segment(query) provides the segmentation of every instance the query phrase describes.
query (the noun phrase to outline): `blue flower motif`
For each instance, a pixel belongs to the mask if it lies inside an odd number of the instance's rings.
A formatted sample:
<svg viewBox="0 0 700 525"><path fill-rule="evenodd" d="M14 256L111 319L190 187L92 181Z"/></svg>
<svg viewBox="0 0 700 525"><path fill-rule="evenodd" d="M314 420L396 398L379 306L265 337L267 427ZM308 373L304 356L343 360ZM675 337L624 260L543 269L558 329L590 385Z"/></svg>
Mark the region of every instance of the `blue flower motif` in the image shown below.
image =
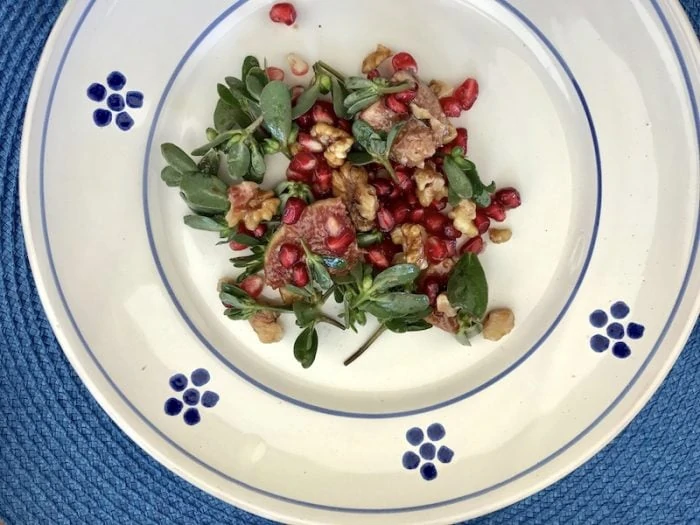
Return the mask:
<svg viewBox="0 0 700 525"><path fill-rule="evenodd" d="M630 313L630 308L624 301L619 301L611 305L609 312L610 316L604 310L596 310L590 314L589 321L594 328L605 329L605 335L599 334L593 335L590 339L590 346L593 351L600 353L604 352L610 348L612 342L612 354L616 357L622 359L629 357L631 354L631 348L625 341L625 336L632 340L637 340L643 337L645 329L643 325L634 322L630 322L625 326L621 321L625 319ZM616 321L610 322L610 317Z"/></svg>
<svg viewBox="0 0 700 525"><path fill-rule="evenodd" d="M192 372L189 379L184 374L178 373L169 378L169 384L173 391L177 392L182 394L180 398L172 397L166 400L164 407L165 413L170 416L177 416L183 413L183 419L187 425L192 426L198 424L201 420L201 416L200 411L197 407L201 404L202 407L209 408L215 407L218 403L220 398L218 394L212 391L208 390L200 392L199 388L205 386L211 379L209 372L204 369L197 369ZM193 386L188 388L190 381ZM189 407L182 413L186 406Z"/></svg>
<svg viewBox="0 0 700 525"><path fill-rule="evenodd" d="M448 447L443 444L438 450L434 442L442 440L446 435L445 427L438 423L434 423L429 426L425 432L419 427L415 427L408 430L406 434L406 439L409 444L418 448L418 453L408 450L402 457L402 463L405 469L410 470L418 469L423 479L427 481L431 481L437 478L438 472L435 463L435 458L439 463L447 464L451 462L454 456L454 452ZM425 440L427 434L428 441ZM422 461L426 462L421 465Z"/></svg>
<svg viewBox="0 0 700 525"><path fill-rule="evenodd" d="M126 87L127 79L123 73L115 71L108 75L106 82L107 86L100 83L92 83L87 90L87 95L90 100L100 103L105 102L107 107L96 109L93 113L93 120L98 127L107 127L114 121L116 126L123 131L129 131L134 125L134 121L126 108L138 109L143 107L144 95L138 91L128 91L124 97L120 92Z"/></svg>

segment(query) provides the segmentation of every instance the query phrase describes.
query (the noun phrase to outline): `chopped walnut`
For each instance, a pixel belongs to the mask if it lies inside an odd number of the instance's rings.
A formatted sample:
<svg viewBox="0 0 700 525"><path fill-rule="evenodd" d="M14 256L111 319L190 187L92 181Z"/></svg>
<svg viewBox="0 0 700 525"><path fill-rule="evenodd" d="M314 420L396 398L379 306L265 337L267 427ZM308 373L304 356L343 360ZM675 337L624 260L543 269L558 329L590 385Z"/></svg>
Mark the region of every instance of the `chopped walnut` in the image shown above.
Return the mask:
<svg viewBox="0 0 700 525"><path fill-rule="evenodd" d="M492 310L487 316L484 322L483 337L488 340L495 341L499 340L511 332L514 326L515 318L513 312L508 308Z"/></svg>
<svg viewBox="0 0 700 525"><path fill-rule="evenodd" d="M279 342L283 337L283 329L278 320L279 316L279 313L271 312L266 310L256 313L249 321L249 322L258 336L261 343L268 344Z"/></svg>
<svg viewBox="0 0 700 525"><path fill-rule="evenodd" d="M293 293L284 288L280 288L279 293L283 303L286 305L291 305L296 302L303 299L301 296Z"/></svg>
<svg viewBox="0 0 700 525"><path fill-rule="evenodd" d="M394 229L391 234L393 244L401 244L403 253L401 258L405 263L414 264L422 270L426 270L429 266L425 252L424 243L426 235L426 231L422 226L414 224L405 224Z"/></svg>
<svg viewBox="0 0 700 525"><path fill-rule="evenodd" d="M260 189L257 184L250 182L244 182L234 186L229 189L229 199L231 206L227 214L226 219L229 227L233 228L241 222L243 222L246 228L251 231L258 227L261 222L271 220L279 208L280 200L276 198L274 192Z"/></svg>
<svg viewBox="0 0 700 525"><path fill-rule="evenodd" d="M430 88L435 95L439 99L450 96L455 92L454 87L442 81L438 80L432 80L429 84Z"/></svg>
<svg viewBox="0 0 700 525"><path fill-rule="evenodd" d="M366 74L378 67L381 63L392 55L392 50L382 44L378 44L377 49L365 57L362 64L362 72Z"/></svg>
<svg viewBox="0 0 700 525"><path fill-rule="evenodd" d="M423 207L427 207L435 201L439 201L448 196L448 190L443 176L427 166L425 169L418 169L415 171L414 178L417 187L416 192L420 203Z"/></svg>
<svg viewBox="0 0 700 525"><path fill-rule="evenodd" d="M467 199L464 199L448 213L449 218L453 219L455 228L462 233L468 238L472 238L477 236L479 232L473 221L476 217L476 205L471 201Z"/></svg>
<svg viewBox="0 0 700 525"><path fill-rule="evenodd" d="M458 313L456 309L452 306L446 294L439 294L436 300L436 311L448 317L456 317Z"/></svg>
<svg viewBox="0 0 700 525"><path fill-rule="evenodd" d="M321 142L325 148L324 156L326 160L331 167L339 168L344 164L348 153L355 141L350 134L339 128L334 127L326 123L316 123L311 130L311 136Z"/></svg>
<svg viewBox="0 0 700 525"><path fill-rule="evenodd" d="M355 166L348 162L343 165L340 170L333 171L333 195L341 199L350 213L351 220L358 231L369 231L373 228L379 205L375 188L368 181L368 173L364 168Z"/></svg>
<svg viewBox="0 0 700 525"><path fill-rule="evenodd" d="M508 242L512 237L512 230L505 228L506 229L492 228L489 232L489 237L491 241L495 244L500 244Z"/></svg>

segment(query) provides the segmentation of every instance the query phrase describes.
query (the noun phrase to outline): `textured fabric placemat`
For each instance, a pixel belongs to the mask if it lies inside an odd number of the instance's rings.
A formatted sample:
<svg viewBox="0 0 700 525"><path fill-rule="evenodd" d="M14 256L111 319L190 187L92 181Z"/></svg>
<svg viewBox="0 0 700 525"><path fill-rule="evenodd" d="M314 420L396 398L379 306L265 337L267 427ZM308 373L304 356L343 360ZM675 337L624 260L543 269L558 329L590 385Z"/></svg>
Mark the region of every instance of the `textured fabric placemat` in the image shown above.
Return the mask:
<svg viewBox="0 0 700 525"><path fill-rule="evenodd" d="M54 337L42 309L29 270L21 230L18 203L18 161L23 114L40 52L65 0L0 0L0 249L0 488L0 519L11 525L50 524L259 524L267 522L209 496L163 468L124 435L103 412L70 367ZM499 512L471 522L475 524L537 524L566 523L673 524L700 523L700 324L663 386L637 418L610 446L562 481L536 495ZM700 0L682 0L697 29L700 24Z"/></svg>

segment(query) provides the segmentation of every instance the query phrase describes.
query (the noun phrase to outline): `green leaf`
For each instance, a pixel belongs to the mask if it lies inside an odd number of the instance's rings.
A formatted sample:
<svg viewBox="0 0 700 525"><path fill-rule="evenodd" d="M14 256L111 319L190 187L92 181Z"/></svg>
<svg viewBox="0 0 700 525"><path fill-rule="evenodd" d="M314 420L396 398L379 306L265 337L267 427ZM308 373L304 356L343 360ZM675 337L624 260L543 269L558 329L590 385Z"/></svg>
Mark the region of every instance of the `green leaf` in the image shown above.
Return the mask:
<svg viewBox="0 0 700 525"><path fill-rule="evenodd" d="M387 319L413 316L429 308L429 300L426 295L412 294L404 292L396 292L384 294L374 298L362 308L379 319Z"/></svg>
<svg viewBox="0 0 700 525"><path fill-rule="evenodd" d="M201 158L198 164L198 168L200 172L206 173L210 175L216 176L218 175L220 162L219 152L215 150L210 150L205 156Z"/></svg>
<svg viewBox="0 0 700 525"><path fill-rule="evenodd" d="M405 120L404 122L400 122L394 125L389 132L387 137L386 144L386 150L388 153L391 149L396 138L405 124Z"/></svg>
<svg viewBox="0 0 700 525"><path fill-rule="evenodd" d="M341 271L346 269L348 265L346 260L342 258L333 256L321 256L321 260L326 267L333 270Z"/></svg>
<svg viewBox="0 0 700 525"><path fill-rule="evenodd" d="M301 328L305 328L311 325L313 325L318 318L320 314L316 304L309 303L302 301L296 301L293 305L293 311L296 317L297 325Z"/></svg>
<svg viewBox="0 0 700 525"><path fill-rule="evenodd" d="M233 241L246 246L250 247L263 245L262 241L254 237L241 233L236 233L227 239L229 242Z"/></svg>
<svg viewBox="0 0 700 525"><path fill-rule="evenodd" d="M345 107L346 106L348 115L354 115L370 106L379 100L380 96L374 93L360 92L355 92L359 94L355 97L353 97L354 94L349 95L344 102Z"/></svg>
<svg viewBox="0 0 700 525"><path fill-rule="evenodd" d="M403 333L423 331L433 328L431 324L421 319L392 319L384 322L385 326L391 331L395 333Z"/></svg>
<svg viewBox="0 0 700 525"><path fill-rule="evenodd" d="M237 92L246 93L246 89L245 84L242 80L238 79L239 78L229 76L224 79L226 83L232 92Z"/></svg>
<svg viewBox="0 0 700 525"><path fill-rule="evenodd" d="M374 82L364 77L358 76L350 76L345 81L345 85L347 89L353 91L360 90L364 90L370 88L374 89L376 87Z"/></svg>
<svg viewBox="0 0 700 525"><path fill-rule="evenodd" d="M245 82L250 72L254 68L260 68L260 64L257 58L249 55L245 57L242 66L242 73L241 77ZM229 78L234 78L229 76L226 80L228 84ZM238 80L237 78L233 80Z"/></svg>
<svg viewBox="0 0 700 525"><path fill-rule="evenodd" d="M259 100L263 90L269 81L266 74L260 67L252 67L245 78L246 86L248 92L254 99Z"/></svg>
<svg viewBox="0 0 700 525"><path fill-rule="evenodd" d="M214 116L214 126L218 132L223 133L227 132L231 130L240 129L244 127L245 122L250 120L241 110L233 107L222 100L219 100L215 109Z"/></svg>
<svg viewBox="0 0 700 525"><path fill-rule="evenodd" d="M222 291L219 295L221 302L228 307L233 308L244 310L251 309L251 302L250 298L242 298L238 296Z"/></svg>
<svg viewBox="0 0 700 525"><path fill-rule="evenodd" d="M184 151L175 145L170 143L161 144L161 154L169 165L182 174L184 174L197 171L197 164Z"/></svg>
<svg viewBox="0 0 700 525"><path fill-rule="evenodd" d="M224 143L234 136L235 132L231 131L227 131L218 135L215 139L204 145L192 151L191 155L198 157L202 156L206 154L213 149L220 145Z"/></svg>
<svg viewBox="0 0 700 525"><path fill-rule="evenodd" d="M292 125L292 114L291 97L289 89L283 82L277 81L273 81L265 86L260 96L260 104L265 124L270 134L282 144L287 144Z"/></svg>
<svg viewBox="0 0 700 525"><path fill-rule="evenodd" d="M383 241L384 237L383 233L375 230L375 231L363 233L358 233L357 238L358 246L361 248L366 248L379 243Z"/></svg>
<svg viewBox="0 0 700 525"><path fill-rule="evenodd" d="M355 152L350 152L347 156L347 160L354 165L358 166L362 166L370 164L377 162L374 157L368 153L363 151L357 151Z"/></svg>
<svg viewBox="0 0 700 525"><path fill-rule="evenodd" d="M448 180L449 187L456 195L462 199L469 199L473 196L474 192L471 182L457 164L452 157L448 156L444 158L443 169Z"/></svg>
<svg viewBox="0 0 700 525"><path fill-rule="evenodd" d="M366 149L369 154L375 154L377 145L380 143L385 147L385 142L379 133L368 124L361 120L356 120L352 127L352 133L357 142L364 148Z"/></svg>
<svg viewBox="0 0 700 525"><path fill-rule="evenodd" d="M212 218L195 215L189 215L184 217L184 223L191 228L198 230L216 232L221 232L227 230L227 226Z"/></svg>
<svg viewBox="0 0 700 525"><path fill-rule="evenodd" d="M309 299L313 298L313 294L305 288L300 288L296 286L292 285L288 285L284 287L288 292L294 295Z"/></svg>
<svg viewBox="0 0 700 525"><path fill-rule="evenodd" d="M380 273L375 279L372 288L373 294L380 294L387 291L392 288L401 287L414 283L420 274L420 268L413 264L398 264L387 269Z"/></svg>
<svg viewBox="0 0 700 525"><path fill-rule="evenodd" d="M251 158L250 151L247 145L242 142L238 142L230 147L227 152L227 156L228 180L224 181L230 184L235 184L241 181L247 175L251 165Z"/></svg>
<svg viewBox="0 0 700 525"><path fill-rule="evenodd" d="M307 265L311 279L323 292L333 286L333 282L328 271L322 262L318 258L314 257L310 258L307 255Z"/></svg>
<svg viewBox="0 0 700 525"><path fill-rule="evenodd" d="M347 118L348 114L344 102L347 94L340 81L333 77L332 82L332 99L334 111L339 118Z"/></svg>
<svg viewBox="0 0 700 525"><path fill-rule="evenodd" d="M266 165L264 156L259 145L255 142L249 146L251 157L251 165L248 179L258 183L261 183L264 177L266 170Z"/></svg>
<svg viewBox="0 0 700 525"><path fill-rule="evenodd" d="M455 308L459 308L475 318L480 319L485 315L488 303L488 285L483 268L476 254L469 253L462 256L458 262L448 282L447 294L449 301Z"/></svg>
<svg viewBox="0 0 700 525"><path fill-rule="evenodd" d="M217 92L221 100L230 105L236 107L240 107L230 88L222 84L217 84Z"/></svg>
<svg viewBox="0 0 700 525"><path fill-rule="evenodd" d="M301 364L303 368L308 369L314 362L317 354L318 346L318 335L314 326L310 326L302 331L300 335L297 338L294 345L294 355L297 361Z"/></svg>
<svg viewBox="0 0 700 525"><path fill-rule="evenodd" d="M178 187L180 184L183 177L182 173L177 170L171 166L166 166L161 172L161 179L170 187Z"/></svg>
<svg viewBox="0 0 700 525"><path fill-rule="evenodd" d="M298 118L309 111L313 106L321 95L319 88L315 83L302 93L299 97L296 102L292 111L292 119L296 120Z"/></svg>
<svg viewBox="0 0 700 525"><path fill-rule="evenodd" d="M181 193L188 204L195 212L207 215L220 214L224 214L229 211L230 204L228 198L228 186L217 178L203 173L193 173L184 177L180 185Z"/></svg>

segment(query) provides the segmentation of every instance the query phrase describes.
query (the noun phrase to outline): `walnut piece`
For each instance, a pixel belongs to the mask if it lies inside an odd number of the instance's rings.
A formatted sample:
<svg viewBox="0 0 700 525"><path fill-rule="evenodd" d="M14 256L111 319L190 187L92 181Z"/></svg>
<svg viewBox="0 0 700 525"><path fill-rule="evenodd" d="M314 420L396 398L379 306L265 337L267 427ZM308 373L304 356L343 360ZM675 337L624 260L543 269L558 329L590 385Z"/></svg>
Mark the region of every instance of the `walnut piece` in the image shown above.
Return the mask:
<svg viewBox="0 0 700 525"><path fill-rule="evenodd" d="M324 156L326 160L331 167L338 168L344 164L348 153L355 141L350 134L339 128L334 127L326 123L316 123L311 130L311 136L319 141L325 147Z"/></svg>
<svg viewBox="0 0 700 525"><path fill-rule="evenodd" d="M476 217L476 205L471 201L467 199L464 199L448 213L449 218L453 219L455 228L464 234L467 238L471 238L475 237L479 234L478 230L473 221Z"/></svg>
<svg viewBox="0 0 700 525"><path fill-rule="evenodd" d="M249 321L249 322L258 336L261 343L268 344L279 342L283 337L283 329L278 320L279 314L274 312L266 311L257 312Z"/></svg>
<svg viewBox="0 0 700 525"><path fill-rule="evenodd" d="M450 96L455 92L454 87L442 81L438 80L431 80L429 86L432 91L438 99Z"/></svg>
<svg viewBox="0 0 700 525"><path fill-rule="evenodd" d="M379 206L375 188L368 181L368 173L364 168L355 166L348 162L339 169L333 172L333 195L341 199L350 213L351 220L358 231L369 231L373 228Z"/></svg>
<svg viewBox="0 0 700 525"><path fill-rule="evenodd" d="M448 317L456 317L458 313L456 309L452 306L446 294L439 294L436 300L436 311Z"/></svg>
<svg viewBox="0 0 700 525"><path fill-rule="evenodd" d="M393 53L389 48L381 44L378 44L376 50L371 53L364 58L362 65L362 71L365 75L376 68L385 60L390 57Z"/></svg>
<svg viewBox="0 0 700 525"><path fill-rule="evenodd" d="M251 231L258 227L261 222L270 220L276 214L280 204L280 200L276 198L274 192L260 189L257 184L250 182L244 182L234 186L229 189L229 199L231 206L226 216L228 226L232 228L243 222L246 228Z"/></svg>
<svg viewBox="0 0 700 525"><path fill-rule="evenodd" d="M504 309L495 309L488 314L484 322L483 337L488 340L495 341L499 340L511 332L514 326L515 318L513 312L509 309L502 308Z"/></svg>
<svg viewBox="0 0 700 525"><path fill-rule="evenodd" d="M393 244L401 244L403 253L399 259L405 263L417 265L422 270L428 269L429 264L425 252L424 243L426 236L426 232L423 226L413 224L405 224L394 229L391 234Z"/></svg>
<svg viewBox="0 0 700 525"><path fill-rule="evenodd" d="M425 169L418 169L415 171L414 178L417 187L416 192L420 203L423 207L427 207L435 201L439 201L448 196L448 190L443 176L427 166Z"/></svg>
<svg viewBox="0 0 700 525"><path fill-rule="evenodd" d="M512 231L506 228L502 229L496 228L492 228L489 232L489 237L491 241L495 244L500 244L508 242L512 237Z"/></svg>

